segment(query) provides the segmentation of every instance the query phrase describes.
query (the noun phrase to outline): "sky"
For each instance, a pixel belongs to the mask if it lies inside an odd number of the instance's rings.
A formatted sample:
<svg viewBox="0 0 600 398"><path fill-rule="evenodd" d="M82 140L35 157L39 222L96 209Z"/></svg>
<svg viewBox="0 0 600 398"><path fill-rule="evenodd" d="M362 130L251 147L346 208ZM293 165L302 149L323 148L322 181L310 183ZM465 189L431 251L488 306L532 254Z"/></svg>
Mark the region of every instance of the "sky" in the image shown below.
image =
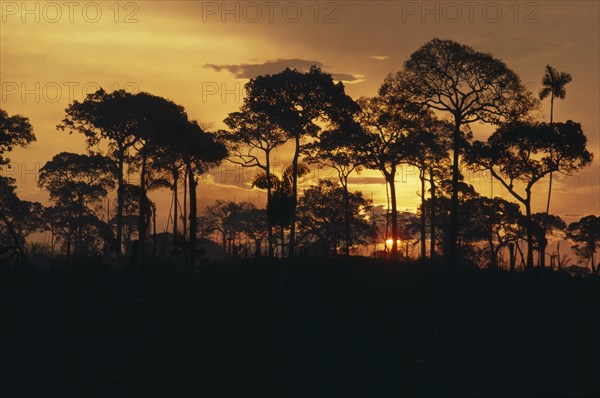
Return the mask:
<svg viewBox="0 0 600 398"><path fill-rule="evenodd" d="M156 1L42 2L0 1L0 108L29 118L38 140L26 149L17 149L10 155L11 163L0 172L16 178L20 198L48 203L48 194L37 187L37 170L56 154L63 151L83 153L86 149L83 138L56 130L69 103L101 87L107 90L124 89L133 92L144 91L167 98L185 107L190 117L214 129L224 128L223 119L242 105L245 82L256 75L279 72L287 67L305 70L314 64L344 83L348 94L354 98L374 95L386 76L401 69L409 55L434 37L455 40L501 59L518 74L528 89L538 92L546 64L573 75L565 100L555 101L554 121L574 120L581 124L595 158L592 165L573 176L554 176L551 212L571 222L589 214L600 214L600 99L600 9L598 1L495 1L460 2L360 1L269 1L247 2ZM249 186L254 172L226 163L203 177L197 194L200 209L219 199L253 202L262 207L267 195ZM351 190L360 190L378 206L386 203L385 181L377 171L365 171L351 179ZM419 203L416 171L404 166L398 174L398 208L414 211ZM482 194L511 198L505 190L485 176L467 174L467 179ZM158 206L158 228L165 228L171 198L165 190L150 194ZM534 211L544 211L548 182L546 178L534 190ZM335 178L329 170L314 170L300 185L305 188L322 178ZM284 147L275 154L275 164L282 169L290 162L290 147ZM477 125L472 127L476 139L484 139L493 131L489 126ZM548 121L549 101L543 101L538 119Z"/></svg>

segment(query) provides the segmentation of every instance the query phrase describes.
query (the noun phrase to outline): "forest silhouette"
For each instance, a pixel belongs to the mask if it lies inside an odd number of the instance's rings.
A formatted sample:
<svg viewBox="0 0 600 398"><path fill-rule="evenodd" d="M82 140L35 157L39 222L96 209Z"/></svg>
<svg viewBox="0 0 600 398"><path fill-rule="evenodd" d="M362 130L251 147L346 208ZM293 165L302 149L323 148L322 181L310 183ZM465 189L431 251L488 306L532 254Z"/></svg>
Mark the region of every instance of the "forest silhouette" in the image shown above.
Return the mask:
<svg viewBox="0 0 600 398"><path fill-rule="evenodd" d="M5 312L3 373L9 380L2 389L11 394L161 395L407 395L412 396L457 395L593 396L600 393L600 283L599 275L600 216L591 214L569 224L551 212L552 183L556 175L573 175L593 163L580 122L554 120L555 100L564 99L572 76L547 65L540 92L531 92L502 60L451 40L432 39L410 55L400 71L388 74L375 97L350 98L343 84L314 65L308 72L292 69L254 77L246 84L244 102L223 121L227 129L212 131L207 123L190 119L184 107L156 94L99 90L69 104L62 120L57 120L57 139L80 134L86 139L86 153L59 152L39 170L38 186L49 193L49 205L19 199L15 179L0 176L0 258ZM206 204L197 200L201 177L227 161L255 173L250 186L266 193L266 208L216 197ZM27 117L0 111L0 165L9 164L10 151L35 141L34 129ZM381 212L363 192L352 191L352 178L364 170L380 171L389 201ZM399 170L406 165L417 169L420 203L415 213L401 212L397 197ZM511 199L483 196L464 176L471 172L486 172L507 191ZM337 179L320 179L301 192L300 183L314 169L329 169ZM272 156L285 145L293 147L291 162L278 174ZM534 188L549 182L544 212L532 209ZM161 208L149 198L149 191L170 190L171 207ZM484 141L472 139L475 124L490 125L494 130ZM158 232L156 214L168 214L168 230ZM536 113L549 98L550 120L540 120ZM50 236L50 243L33 242L28 236L41 232Z"/></svg>

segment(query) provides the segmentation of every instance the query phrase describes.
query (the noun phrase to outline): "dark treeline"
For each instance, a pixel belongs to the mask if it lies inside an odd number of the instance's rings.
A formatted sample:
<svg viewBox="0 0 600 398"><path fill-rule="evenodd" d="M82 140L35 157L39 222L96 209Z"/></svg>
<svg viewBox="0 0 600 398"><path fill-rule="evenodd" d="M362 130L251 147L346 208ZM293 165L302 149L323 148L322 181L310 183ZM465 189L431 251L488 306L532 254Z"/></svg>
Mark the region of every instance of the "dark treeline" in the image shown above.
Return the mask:
<svg viewBox="0 0 600 398"><path fill-rule="evenodd" d="M411 55L399 72L388 75L375 97L354 100L345 93L344 85L314 66L307 72L287 69L274 75L257 76L246 84L246 95L240 109L223 120L229 129L207 133L200 123L189 119L184 108L167 99L146 93L106 92L102 89L70 104L58 126L59 134L83 134L87 143L87 154L59 153L40 169L39 186L50 192L50 206L22 201L15 194L15 180L2 176L1 219L2 260L17 262L27 261L28 254L44 257L53 265L71 265L93 257L135 266L167 259L193 270L219 253L220 258L243 257L345 256L370 250L373 254L408 259L416 247L420 261L444 262L449 268L468 265L494 268L545 268L547 256L551 267L563 268L570 259L559 251L546 253L549 235L567 237L583 265L597 272L595 253L599 242L600 219L592 214L568 226L550 211L553 175L571 175L592 162L580 123L572 121L560 122L553 120L554 99L564 99L571 76L547 65L540 93L527 92L517 75L498 59L453 41L433 39ZM267 192L267 209L256 209L252 204L218 201L197 207L198 177L224 161L259 170L251 185ZM27 117L0 112L1 139L0 162L8 164L7 154L16 146L25 146L36 139ZM350 178L364 169L379 170L384 180L389 200L384 214L374 211L371 201L360 192L350 192ZM414 216L401 218L397 197L397 172L407 165L418 169L420 206ZM463 178L466 170L487 172L513 196L514 202L482 196ZM173 196L168 219L169 233L156 231L157 206L147 197L150 190L169 188ZM299 193L299 182L314 167L334 170L337 180L323 180ZM550 182L545 211L535 212L532 207L533 186L546 179ZM272 156L284 143L293 148L292 161L279 176L275 171ZM496 128L486 141L473 141L470 127L476 123L490 124ZM534 114L543 98L550 97L550 122L537 121ZM35 231L45 231L51 235L49 244L27 243L26 236ZM183 199L178 193L183 185Z"/></svg>

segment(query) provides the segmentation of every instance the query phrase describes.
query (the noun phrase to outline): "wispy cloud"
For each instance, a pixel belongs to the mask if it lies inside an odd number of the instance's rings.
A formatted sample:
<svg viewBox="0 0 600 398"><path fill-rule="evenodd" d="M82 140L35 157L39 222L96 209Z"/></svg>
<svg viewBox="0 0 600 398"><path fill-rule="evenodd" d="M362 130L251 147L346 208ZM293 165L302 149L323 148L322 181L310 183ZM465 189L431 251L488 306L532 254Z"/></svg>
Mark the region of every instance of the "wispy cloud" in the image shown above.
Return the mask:
<svg viewBox="0 0 600 398"><path fill-rule="evenodd" d="M277 59L266 61L262 63L256 63L252 64L248 63L238 64L205 64L204 67L218 71L226 71L232 73L236 79L250 79L259 75L279 73L286 68L295 69L302 72L308 72L311 66L316 66L324 70L327 69L321 62L312 60L296 59ZM364 76L355 74L330 72L335 80L341 81L347 83L357 83L364 80Z"/></svg>
<svg viewBox="0 0 600 398"><path fill-rule="evenodd" d="M387 55L373 55L368 57L371 59L377 60L379 61L383 61L388 59L390 57Z"/></svg>

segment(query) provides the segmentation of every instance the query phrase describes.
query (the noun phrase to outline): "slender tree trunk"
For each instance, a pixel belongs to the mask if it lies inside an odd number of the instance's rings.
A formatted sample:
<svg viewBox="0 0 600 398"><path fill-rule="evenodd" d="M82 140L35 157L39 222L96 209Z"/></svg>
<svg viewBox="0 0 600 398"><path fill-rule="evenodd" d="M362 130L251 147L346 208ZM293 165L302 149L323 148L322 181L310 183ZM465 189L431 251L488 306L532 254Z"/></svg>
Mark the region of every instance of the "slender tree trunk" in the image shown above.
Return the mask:
<svg viewBox="0 0 600 398"><path fill-rule="evenodd" d="M196 265L196 240L197 218L196 190L196 184L194 176L194 171L190 164L188 167L189 194L190 204L190 213L189 220L190 218L189 244L189 248L190 266L192 271L195 271Z"/></svg>
<svg viewBox="0 0 600 398"><path fill-rule="evenodd" d="M183 208L183 238L184 242L187 242L188 237L187 232L187 212L188 190L188 174L189 172L187 164L185 169L184 176L184 196L183 201L184 199Z"/></svg>
<svg viewBox="0 0 600 398"><path fill-rule="evenodd" d="M262 239L255 239L255 256L256 258L260 258L262 256L261 249L262 243Z"/></svg>
<svg viewBox="0 0 600 398"><path fill-rule="evenodd" d="M117 256L119 259L122 255L123 229L123 221L124 199L124 154L122 149L119 149L118 154L118 173L117 177L118 181L117 194L117 204L116 227L116 242Z"/></svg>
<svg viewBox="0 0 600 398"><path fill-rule="evenodd" d="M392 257L396 257L398 252L398 221L397 206L395 184L394 180L395 176L395 169L393 169L388 182L390 188L391 204L391 216L392 238L392 250L391 248Z"/></svg>
<svg viewBox="0 0 600 398"><path fill-rule="evenodd" d="M344 176L342 185L344 190L344 209L345 215L344 213L345 241L345 255L350 256L351 237L350 230L350 212L349 193L348 189L347 176Z"/></svg>
<svg viewBox="0 0 600 398"><path fill-rule="evenodd" d="M157 238L156 233L157 233L156 224L156 206L153 206L152 209L153 221L152 219L153 229L153 249L152 247L153 253L153 260L156 261Z"/></svg>
<svg viewBox="0 0 600 398"><path fill-rule="evenodd" d="M284 257L285 239L284 226L282 223L281 225L280 237L281 241L281 258L285 258Z"/></svg>
<svg viewBox="0 0 600 398"><path fill-rule="evenodd" d="M446 265L453 269L456 268L458 262L457 253L458 220L458 200L459 178L459 165L460 143L460 130L461 122L459 117L455 114L455 122L453 136L453 154L452 177L452 191L451 206L450 229L446 244L447 248L446 255Z"/></svg>
<svg viewBox="0 0 600 398"><path fill-rule="evenodd" d="M176 168L173 171L173 201L174 205L173 216L173 229L172 238L173 246L177 245L178 223L178 182L179 172Z"/></svg>
<svg viewBox="0 0 600 398"><path fill-rule="evenodd" d="M269 209L269 204L271 203L272 193L271 165L270 164L270 149L265 152L266 165L267 187L267 209ZM273 259L274 255L273 240L273 226L270 218L267 213L268 245L268 253L269 259Z"/></svg>
<svg viewBox="0 0 600 398"><path fill-rule="evenodd" d="M515 243L511 242L509 244L509 264L510 272L514 272L515 268L516 261L515 250Z"/></svg>
<svg viewBox="0 0 600 398"><path fill-rule="evenodd" d="M147 224L146 219L148 210L148 206L146 194L146 164L147 160L146 155L142 149L142 162L140 172L140 185L139 208L138 231L138 256L140 260L140 264L143 264L145 257L145 247L147 231Z"/></svg>
<svg viewBox="0 0 600 398"><path fill-rule="evenodd" d="M548 222L550 206L552 188L553 178L553 171L550 171L549 176L549 183L547 200L546 209L544 220L544 224L542 230L544 241L546 235ZM545 253L546 245L540 244L539 257L539 265L541 269L545 268ZM551 130L553 127L553 109L554 95L551 95L550 125ZM552 160L552 149L550 149L550 156Z"/></svg>
<svg viewBox="0 0 600 398"><path fill-rule="evenodd" d="M54 229L55 228L51 227L51 241L50 260L51 270L55 269L54 268L54 260L55 240L55 236Z"/></svg>
<svg viewBox="0 0 600 398"><path fill-rule="evenodd" d="M526 264L527 270L533 269L533 225L531 217L531 212L530 195L527 191L527 199L525 204L527 223L526 221L527 245L527 259Z"/></svg>
<svg viewBox="0 0 600 398"><path fill-rule="evenodd" d="M81 221L83 214L83 201L81 197L78 200L79 208L77 220L76 234L75 245L75 261L78 262L80 258L81 234Z"/></svg>
<svg viewBox="0 0 600 398"><path fill-rule="evenodd" d="M421 192L421 205L420 228L421 240L420 244L421 248L421 262L425 264L426 258L426 228L425 224L426 220L425 213L425 168L422 168L418 171L420 172Z"/></svg>
<svg viewBox="0 0 600 398"><path fill-rule="evenodd" d="M433 168L430 168L431 199L430 200L431 204L430 225L430 240L431 238L430 247L430 257L433 263L435 259L435 250L436 228L436 186L434 178Z"/></svg>
<svg viewBox="0 0 600 398"><path fill-rule="evenodd" d="M490 254L490 269L495 270L497 270L497 264L496 251L493 242L493 238L490 236L488 239Z"/></svg>
<svg viewBox="0 0 600 398"><path fill-rule="evenodd" d="M295 150L292 165L293 177L292 175L293 204L293 208L290 226L290 233L288 255L289 258L294 258L295 254L296 228L296 220L297 198L297 190L298 186L297 182L298 178L298 166L300 151L300 135L296 133L295 140Z"/></svg>

